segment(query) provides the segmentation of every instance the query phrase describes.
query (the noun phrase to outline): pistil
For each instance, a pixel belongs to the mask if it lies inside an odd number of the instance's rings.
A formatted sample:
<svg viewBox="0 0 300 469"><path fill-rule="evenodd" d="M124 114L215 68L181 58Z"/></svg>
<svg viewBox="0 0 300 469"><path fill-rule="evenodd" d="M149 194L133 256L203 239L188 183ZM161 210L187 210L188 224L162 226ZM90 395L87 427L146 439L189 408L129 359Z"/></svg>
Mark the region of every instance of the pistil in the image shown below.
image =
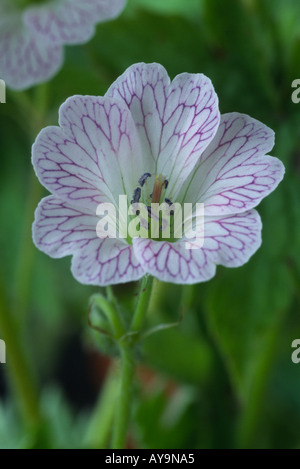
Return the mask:
<svg viewBox="0 0 300 469"><path fill-rule="evenodd" d="M163 187L164 188L166 189L168 185L168 181L161 175L157 175L155 179L155 181L152 194L152 198L151 203L160 203L161 199Z"/></svg>

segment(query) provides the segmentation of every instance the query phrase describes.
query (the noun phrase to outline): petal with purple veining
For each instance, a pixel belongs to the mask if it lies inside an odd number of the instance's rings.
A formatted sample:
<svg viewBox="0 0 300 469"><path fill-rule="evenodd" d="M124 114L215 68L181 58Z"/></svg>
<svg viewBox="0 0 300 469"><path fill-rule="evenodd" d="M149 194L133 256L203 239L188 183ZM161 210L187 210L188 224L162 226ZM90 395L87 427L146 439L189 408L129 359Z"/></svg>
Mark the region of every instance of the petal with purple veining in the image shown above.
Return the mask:
<svg viewBox="0 0 300 469"><path fill-rule="evenodd" d="M41 37L38 41L34 34L23 25L22 19L18 13L12 12L7 18L5 17L0 20L0 74L8 86L15 90L23 89L43 81L55 75L62 65L63 57L63 52L61 47L50 44Z"/></svg>
<svg viewBox="0 0 300 469"><path fill-rule="evenodd" d="M130 246L122 240L112 239L101 239L97 237L96 230L97 223L99 219L93 214L70 205L52 196L43 199L36 210L33 228L33 239L36 246L42 251L54 258L59 258L69 255L73 255L72 270L74 277L83 284L102 285L133 281L143 276L144 273Z"/></svg>
<svg viewBox="0 0 300 469"><path fill-rule="evenodd" d="M209 79L201 74L190 74L184 73L176 77L171 84L166 71L160 64L145 64L141 63L132 66L112 84L106 95L120 99L125 102L131 112L139 133L143 149L148 159L154 161L156 168L156 174L161 174L169 180L168 197L175 198L178 193L183 182L191 172L198 159L215 135L219 122L218 98Z"/></svg>
<svg viewBox="0 0 300 469"><path fill-rule="evenodd" d="M24 16L24 20L28 27L37 34L47 38L53 44L76 44L88 41L94 33L95 24L99 22L114 18L121 12L125 4L125 0L61 0L43 5L39 5L28 8L25 12Z"/></svg>
<svg viewBox="0 0 300 469"><path fill-rule="evenodd" d="M216 265L220 264L229 267L235 267L243 265L259 247L261 243L261 221L257 212L253 210L242 214L220 218L210 217L205 222L203 247L199 248L196 240L188 240L182 239L174 243L156 241L149 239L135 238L133 242L135 254L145 271L163 281L182 284L191 284L206 281L215 276Z"/></svg>
<svg viewBox="0 0 300 469"><path fill-rule="evenodd" d="M163 241L156 241L151 239L135 238L133 241L134 251L137 258L145 271L162 281L180 284L189 284L206 281L214 276L216 268L214 263L210 261L204 250L186 249L184 239L174 243Z"/></svg>
<svg viewBox="0 0 300 469"><path fill-rule="evenodd" d="M124 104L110 98L77 96L68 99L61 107L59 121L61 127L48 127L40 133L33 147L33 162L35 170L42 184L51 192L66 201L83 206L88 206L95 211L98 204L107 201L118 203L118 195L131 193L144 169L142 155L135 126L129 111Z"/></svg>
<svg viewBox="0 0 300 469"><path fill-rule="evenodd" d="M254 208L266 196L275 189L284 176L284 167L279 159L269 156L265 156L274 146L274 132L262 123L245 115L234 113L222 115L218 131L212 142L203 154L190 181L185 182L187 188L184 201L200 201L205 204L205 213L213 215L224 215L232 213L238 213Z"/></svg>
<svg viewBox="0 0 300 469"><path fill-rule="evenodd" d="M203 248L209 257L214 263L230 267L237 267L245 264L261 245L261 235L262 225L260 217L256 209L241 213L220 217L205 217L204 242Z"/></svg>
<svg viewBox="0 0 300 469"><path fill-rule="evenodd" d="M22 90L48 80L54 76L62 66L63 58L63 45L81 43L88 41L94 33L96 24L116 17L124 7L126 0L52 0L32 6L9 0L1 0L0 5L0 77L5 80L8 87L18 90Z"/></svg>
<svg viewBox="0 0 300 469"><path fill-rule="evenodd" d="M89 246L81 251L77 251L73 256L71 269L74 276L80 283L94 285L100 285L102 286L135 281L143 277L145 272L137 259L132 247L115 239L106 239L102 240L98 239L91 242Z"/></svg>

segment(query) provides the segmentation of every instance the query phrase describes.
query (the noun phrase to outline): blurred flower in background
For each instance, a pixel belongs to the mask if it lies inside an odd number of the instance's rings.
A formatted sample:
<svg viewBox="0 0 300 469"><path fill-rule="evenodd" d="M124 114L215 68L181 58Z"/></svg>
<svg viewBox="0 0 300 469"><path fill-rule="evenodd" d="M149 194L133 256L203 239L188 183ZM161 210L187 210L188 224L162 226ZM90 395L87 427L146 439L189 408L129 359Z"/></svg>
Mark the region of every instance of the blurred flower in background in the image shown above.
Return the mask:
<svg viewBox="0 0 300 469"><path fill-rule="evenodd" d="M124 7L126 0L51 0L43 2L39 2L28 0L15 1L7 0L2 0L0 7L0 76L10 88L17 90L25 89L48 80L58 72L63 62L63 45L85 43L93 36L96 24L113 18L119 15Z"/></svg>
<svg viewBox="0 0 300 469"><path fill-rule="evenodd" d="M36 246L54 258L73 255L72 272L76 279L84 284L103 285L134 281L148 273L163 281L192 284L208 280L215 275L217 263L233 268L244 264L261 244L261 222L258 213L253 208L278 185L283 176L284 166L278 159L264 155L274 146L274 132L263 124L247 116L236 113L226 114L220 118L217 96L209 79L201 74L180 74L171 82L164 67L158 64L142 64L132 65L110 88L104 98L76 96L67 100L60 109L59 118L60 127L48 127L40 133L33 147L33 164L40 181L53 195L42 200L37 210L33 233ZM143 204L162 203L166 200L184 207L184 203L190 203L195 211L196 203L205 203L204 236L185 233L168 240L149 239L148 231L143 235L128 240L127 231L125 236L97 237L96 228L99 219L96 214L98 203L112 203L120 213L119 195L127 195L128 204L136 190Z"/></svg>

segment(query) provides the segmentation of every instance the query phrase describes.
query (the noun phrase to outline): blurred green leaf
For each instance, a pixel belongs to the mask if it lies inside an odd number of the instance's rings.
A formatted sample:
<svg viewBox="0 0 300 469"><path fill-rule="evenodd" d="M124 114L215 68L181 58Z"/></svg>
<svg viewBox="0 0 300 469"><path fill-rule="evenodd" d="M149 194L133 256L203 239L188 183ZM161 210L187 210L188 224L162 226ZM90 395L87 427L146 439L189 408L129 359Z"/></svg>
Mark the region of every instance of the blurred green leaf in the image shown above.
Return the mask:
<svg viewBox="0 0 300 469"><path fill-rule="evenodd" d="M154 334L145 340L144 346L145 350L145 357L148 363L180 381L188 383L204 383L208 380L210 367L212 358L211 351L208 345L198 337L191 334L184 334L180 327L165 330Z"/></svg>
<svg viewBox="0 0 300 469"><path fill-rule="evenodd" d="M197 421L195 417L199 412L195 401L196 393L192 388L182 387L172 392L168 393L167 387L162 386L162 382L154 392L150 392L142 397L136 411L136 435L142 447L157 449L170 448L177 449L192 448L196 446L195 432L197 425Z"/></svg>
<svg viewBox="0 0 300 469"><path fill-rule="evenodd" d="M129 0L129 6L128 10L139 8L144 8L155 11L160 14L171 15L177 14L185 16L192 19L200 15L202 8L202 0L163 0L165 1L157 0Z"/></svg>
<svg viewBox="0 0 300 469"><path fill-rule="evenodd" d="M88 422L88 415L83 413L75 416L71 411L68 404L59 389L52 387L44 390L41 401L41 408L48 426L48 431L51 443L51 449L77 449L83 446L83 440Z"/></svg>

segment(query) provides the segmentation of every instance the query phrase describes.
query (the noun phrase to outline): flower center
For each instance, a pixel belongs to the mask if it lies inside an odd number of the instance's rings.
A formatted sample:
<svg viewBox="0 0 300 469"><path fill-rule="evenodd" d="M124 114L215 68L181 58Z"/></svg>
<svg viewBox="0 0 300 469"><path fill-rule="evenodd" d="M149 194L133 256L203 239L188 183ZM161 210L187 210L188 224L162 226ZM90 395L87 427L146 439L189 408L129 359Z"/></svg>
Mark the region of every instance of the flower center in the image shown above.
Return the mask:
<svg viewBox="0 0 300 469"><path fill-rule="evenodd" d="M165 193L168 186L168 180L160 174L155 176L154 185L149 185L149 179L153 177L150 173L144 173L138 181L139 185L134 191L132 201L131 199L132 214L140 219L139 227L142 228L140 232L140 236L143 237L155 239L160 241L165 240L172 242L176 241L174 219L174 209L175 207L171 200L165 197ZM150 194L151 188L152 186L152 191Z"/></svg>
<svg viewBox="0 0 300 469"><path fill-rule="evenodd" d="M168 186L168 181L165 177L160 174L155 176L155 179L152 191L150 194L148 179L153 176L149 173L144 173L140 178L138 182L139 186L135 189L131 203L137 203L141 201L147 205L154 203L160 203L164 201L168 203L168 199L162 200L164 193Z"/></svg>

